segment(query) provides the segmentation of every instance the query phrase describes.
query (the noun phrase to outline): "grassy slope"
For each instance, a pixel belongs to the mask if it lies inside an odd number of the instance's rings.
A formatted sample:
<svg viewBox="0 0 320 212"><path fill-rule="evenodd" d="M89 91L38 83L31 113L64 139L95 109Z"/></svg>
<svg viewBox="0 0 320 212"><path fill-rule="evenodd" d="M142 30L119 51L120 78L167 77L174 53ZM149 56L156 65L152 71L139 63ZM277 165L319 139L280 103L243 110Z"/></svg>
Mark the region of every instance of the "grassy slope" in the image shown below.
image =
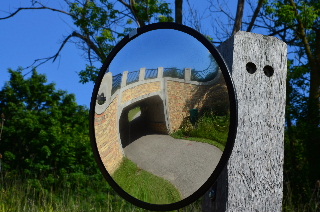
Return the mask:
<svg viewBox="0 0 320 212"><path fill-rule="evenodd" d="M115 180L126 192L135 197L146 202L156 204L167 204L175 202L181 200L181 196L178 190L168 181L160 177L158 177L137 167L137 165L128 159L124 159L124 160L119 169L115 172L113 176Z"/></svg>

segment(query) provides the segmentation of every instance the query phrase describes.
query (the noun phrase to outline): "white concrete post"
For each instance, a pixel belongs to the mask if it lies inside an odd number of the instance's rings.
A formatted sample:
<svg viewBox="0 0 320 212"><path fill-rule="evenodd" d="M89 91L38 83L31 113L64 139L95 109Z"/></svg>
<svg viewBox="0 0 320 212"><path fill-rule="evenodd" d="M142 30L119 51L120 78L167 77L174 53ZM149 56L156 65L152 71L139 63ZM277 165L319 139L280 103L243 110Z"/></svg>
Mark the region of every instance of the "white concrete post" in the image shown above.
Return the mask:
<svg viewBox="0 0 320 212"><path fill-rule="evenodd" d="M162 67L158 67L158 73L157 78L163 78L163 74L164 68Z"/></svg>
<svg viewBox="0 0 320 212"><path fill-rule="evenodd" d="M139 81L143 81L145 78L145 76L146 68L140 68L139 77Z"/></svg>
<svg viewBox="0 0 320 212"><path fill-rule="evenodd" d="M121 88L125 87L127 84L128 71L124 71L122 75Z"/></svg>
<svg viewBox="0 0 320 212"><path fill-rule="evenodd" d="M216 196L210 199L208 193L205 196L204 211L220 211L277 212L282 211L283 183L284 139L285 110L287 59L287 45L283 42L276 38L247 32L238 32L228 40L221 44L218 48L232 71L232 78L234 82L238 103L238 125L237 134L232 153L228 162L223 172L214 187Z"/></svg>
<svg viewBox="0 0 320 212"><path fill-rule="evenodd" d="M191 80L191 68L185 68L184 79L185 77L185 82L190 82Z"/></svg>

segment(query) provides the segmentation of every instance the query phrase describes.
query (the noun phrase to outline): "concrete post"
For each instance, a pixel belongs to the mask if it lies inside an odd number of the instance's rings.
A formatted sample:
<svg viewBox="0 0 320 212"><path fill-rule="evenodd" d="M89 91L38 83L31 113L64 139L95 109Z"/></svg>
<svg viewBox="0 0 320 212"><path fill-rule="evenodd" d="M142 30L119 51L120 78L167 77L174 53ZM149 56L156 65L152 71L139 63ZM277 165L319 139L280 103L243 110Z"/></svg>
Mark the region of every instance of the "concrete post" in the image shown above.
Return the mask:
<svg viewBox="0 0 320 212"><path fill-rule="evenodd" d="M128 71L124 71L122 75L121 88L125 87L127 84Z"/></svg>
<svg viewBox="0 0 320 212"><path fill-rule="evenodd" d="M100 87L98 93L98 95L103 95L106 99L105 103L101 105L100 106L97 102L96 104L95 111L97 114L100 114L104 112L110 103L111 93L112 87L112 83L113 79L112 74L113 73L109 72L105 74L101 82Z"/></svg>
<svg viewBox="0 0 320 212"><path fill-rule="evenodd" d="M145 76L146 68L140 68L139 77L139 81L143 81L145 78Z"/></svg>
<svg viewBox="0 0 320 212"><path fill-rule="evenodd" d="M190 82L191 80L191 68L185 68L184 79L185 77L185 82Z"/></svg>
<svg viewBox="0 0 320 212"><path fill-rule="evenodd" d="M283 42L276 38L247 32L238 32L228 40L220 45L218 48L232 71L232 77L234 82L238 103L238 125L237 134L232 153L226 166L213 188L216 192L215 198L209 198L208 192L205 196L204 207L204 211L246 211L258 212L281 211L282 207L284 144L285 101L287 62L287 45Z"/></svg>
<svg viewBox="0 0 320 212"><path fill-rule="evenodd" d="M158 67L158 73L157 78L163 78L163 76L164 68L162 67Z"/></svg>

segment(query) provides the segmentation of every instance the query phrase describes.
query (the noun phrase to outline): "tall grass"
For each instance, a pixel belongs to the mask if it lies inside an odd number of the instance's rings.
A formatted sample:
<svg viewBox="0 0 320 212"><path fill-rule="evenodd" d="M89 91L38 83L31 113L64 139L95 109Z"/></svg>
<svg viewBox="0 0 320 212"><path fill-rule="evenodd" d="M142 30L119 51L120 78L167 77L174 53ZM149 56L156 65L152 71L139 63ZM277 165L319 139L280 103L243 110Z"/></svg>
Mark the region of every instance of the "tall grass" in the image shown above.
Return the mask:
<svg viewBox="0 0 320 212"><path fill-rule="evenodd" d="M100 188L97 188L97 183L93 181L85 191L83 188L72 188L65 185L58 188L52 187L48 189L43 187L40 181L15 179L9 178L2 178L0 181L0 211L3 212L79 212L86 212L90 211L99 212L116 212L121 211L125 212L129 211L145 211L142 209L138 208L127 202L117 195L115 193L105 182L99 182ZM101 187L102 183L106 187Z"/></svg>
<svg viewBox="0 0 320 212"><path fill-rule="evenodd" d="M44 189L40 181L35 182L35 181L8 178L0 178L0 211L3 212L144 212L149 211L135 206L127 202L119 196L103 181L98 183L94 182L89 183L86 191L80 188L69 188L65 185L58 188L52 187L49 189ZM201 199L192 204L176 211L181 212L201 212ZM105 184L106 186L102 188L101 184ZM96 187L100 184L99 188Z"/></svg>

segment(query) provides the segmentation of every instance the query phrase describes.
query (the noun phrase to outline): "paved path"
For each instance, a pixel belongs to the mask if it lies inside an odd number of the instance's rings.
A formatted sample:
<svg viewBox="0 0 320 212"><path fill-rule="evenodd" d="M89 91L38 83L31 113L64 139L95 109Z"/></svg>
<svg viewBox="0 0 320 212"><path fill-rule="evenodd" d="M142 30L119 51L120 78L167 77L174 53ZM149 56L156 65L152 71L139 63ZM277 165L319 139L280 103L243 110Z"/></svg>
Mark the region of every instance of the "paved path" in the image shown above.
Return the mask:
<svg viewBox="0 0 320 212"><path fill-rule="evenodd" d="M158 176L165 178L178 188L184 198L189 196L199 189L212 173L220 159L222 154L221 150L214 146L209 144L192 141L177 139L175 139L168 135L147 135L136 140L124 148L125 155L134 162L141 168Z"/></svg>

